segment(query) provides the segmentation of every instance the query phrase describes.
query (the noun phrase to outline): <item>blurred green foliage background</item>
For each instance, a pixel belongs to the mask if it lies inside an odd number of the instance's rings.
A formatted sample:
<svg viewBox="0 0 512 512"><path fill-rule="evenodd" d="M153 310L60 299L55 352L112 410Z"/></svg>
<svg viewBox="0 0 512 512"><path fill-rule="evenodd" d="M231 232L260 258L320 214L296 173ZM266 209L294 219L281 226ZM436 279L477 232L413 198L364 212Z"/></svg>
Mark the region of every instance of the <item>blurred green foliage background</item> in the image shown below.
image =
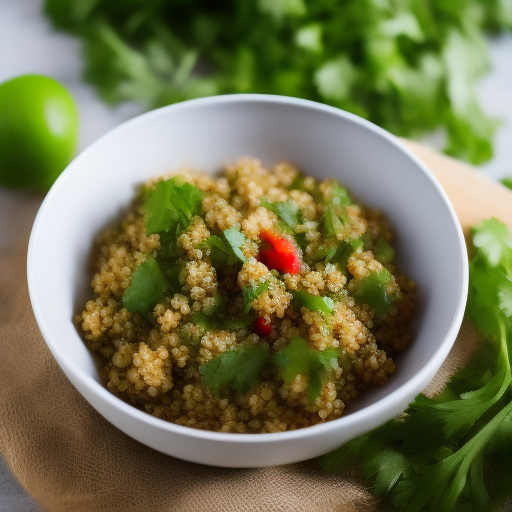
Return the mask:
<svg viewBox="0 0 512 512"><path fill-rule="evenodd" d="M67 0L46 0L45 11L57 28L76 34L84 42L85 78L97 87L102 97L110 103L133 100L151 108L202 96L232 93L262 93L288 95L323 102L357 114L398 135L412 137L437 129L442 130L446 137L445 153L479 164L492 157L492 137L499 122L486 115L476 100L473 86L489 67L485 34L512 28L512 0Z"/></svg>

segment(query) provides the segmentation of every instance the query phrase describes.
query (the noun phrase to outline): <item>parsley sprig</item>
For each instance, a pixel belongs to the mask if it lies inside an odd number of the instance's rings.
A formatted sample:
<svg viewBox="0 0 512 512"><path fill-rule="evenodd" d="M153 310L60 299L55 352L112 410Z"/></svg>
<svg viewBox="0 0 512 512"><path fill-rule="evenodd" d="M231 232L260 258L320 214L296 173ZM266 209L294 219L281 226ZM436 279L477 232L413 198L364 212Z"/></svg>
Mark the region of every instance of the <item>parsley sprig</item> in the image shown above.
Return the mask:
<svg viewBox="0 0 512 512"><path fill-rule="evenodd" d="M321 463L326 470L333 471L342 470L357 461L360 472L371 484L374 492L390 501L401 510L409 512L492 512L500 510L512 490L512 310L511 306L512 260L512 236L504 225L494 218L484 222L472 229L473 253L470 263L470 286L468 300L467 317L485 337L479 350L468 364L454 375L442 393L433 399L420 394L402 416L355 440L322 458Z"/></svg>

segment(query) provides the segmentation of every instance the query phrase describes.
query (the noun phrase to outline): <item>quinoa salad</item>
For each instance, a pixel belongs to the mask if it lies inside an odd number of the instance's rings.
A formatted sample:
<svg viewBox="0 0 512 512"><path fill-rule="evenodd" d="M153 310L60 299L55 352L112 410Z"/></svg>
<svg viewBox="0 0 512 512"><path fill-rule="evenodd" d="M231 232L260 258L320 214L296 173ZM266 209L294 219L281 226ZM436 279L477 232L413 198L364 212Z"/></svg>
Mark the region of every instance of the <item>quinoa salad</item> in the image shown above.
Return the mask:
<svg viewBox="0 0 512 512"><path fill-rule="evenodd" d="M88 345L96 355L100 371L109 390L123 400L156 417L188 427L222 432L265 433L293 430L340 418L348 403L368 388L385 384L396 368L391 356L411 342L410 324L414 309L415 284L395 267L391 230L382 214L361 204L336 180L315 181L287 162L266 169L257 159L244 158L227 167L219 178L184 169L150 180L140 188L128 214L116 228L103 231L95 242L92 257L94 296L75 319Z"/></svg>

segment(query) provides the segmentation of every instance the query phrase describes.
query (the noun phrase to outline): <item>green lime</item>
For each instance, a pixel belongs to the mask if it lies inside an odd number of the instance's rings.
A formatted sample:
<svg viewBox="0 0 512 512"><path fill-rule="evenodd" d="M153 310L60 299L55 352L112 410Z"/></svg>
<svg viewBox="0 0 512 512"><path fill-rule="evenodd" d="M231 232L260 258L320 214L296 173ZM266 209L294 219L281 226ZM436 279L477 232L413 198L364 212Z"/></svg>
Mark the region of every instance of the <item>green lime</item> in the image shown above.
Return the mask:
<svg viewBox="0 0 512 512"><path fill-rule="evenodd" d="M78 114L76 105L69 91L54 79L39 75L23 75L0 84L0 186L47 191L74 156L78 137Z"/></svg>

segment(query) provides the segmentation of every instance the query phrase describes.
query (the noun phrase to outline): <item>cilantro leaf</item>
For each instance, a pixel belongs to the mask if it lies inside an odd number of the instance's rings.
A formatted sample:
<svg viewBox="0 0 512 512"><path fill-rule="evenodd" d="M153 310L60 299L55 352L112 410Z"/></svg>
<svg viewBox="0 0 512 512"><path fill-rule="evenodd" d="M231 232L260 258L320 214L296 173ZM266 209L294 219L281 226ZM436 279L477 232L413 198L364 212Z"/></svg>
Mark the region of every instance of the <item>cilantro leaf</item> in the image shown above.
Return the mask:
<svg viewBox="0 0 512 512"><path fill-rule="evenodd" d="M383 238L379 238L372 251L374 255L376 260L383 264L391 262L395 258L395 253L393 249Z"/></svg>
<svg viewBox="0 0 512 512"><path fill-rule="evenodd" d="M329 182L329 187L325 189L324 194L323 200L326 205L335 206L333 207L340 206L345 207L353 204L349 193L347 189L343 187L336 181Z"/></svg>
<svg viewBox="0 0 512 512"><path fill-rule="evenodd" d="M155 186L155 188L146 192L145 197L144 205L146 229L148 235L155 233L169 231L173 226L177 224L177 220L173 211L170 207L170 188L173 186L167 181L159 181Z"/></svg>
<svg viewBox="0 0 512 512"><path fill-rule="evenodd" d="M315 402L317 397L320 396L324 384L328 379L333 368L332 363L338 358L338 351L333 348L329 348L322 351L317 351L311 352L310 358L309 383L307 393L308 398L311 403Z"/></svg>
<svg viewBox="0 0 512 512"><path fill-rule="evenodd" d="M276 214L278 218L282 221L289 230L293 233L296 227L301 221L302 216L298 206L295 201L291 200L283 202L270 202L266 200L262 200L261 205Z"/></svg>
<svg viewBox="0 0 512 512"><path fill-rule="evenodd" d="M245 235L236 226L232 226L223 232L224 237L231 247L233 253L237 256L240 261L245 262L246 258L241 249L246 241Z"/></svg>
<svg viewBox="0 0 512 512"><path fill-rule="evenodd" d="M147 314L154 305L160 300L167 290L167 286L166 281L159 267L157 262L152 256L148 255L145 261L135 268L131 277L131 282L124 292L122 299L123 306L132 313Z"/></svg>
<svg viewBox="0 0 512 512"><path fill-rule="evenodd" d="M310 367L310 349L306 341L301 338L294 338L290 344L276 353L273 357L273 363L277 366L281 368L281 377L283 378L285 385L290 385L298 374L308 375Z"/></svg>
<svg viewBox="0 0 512 512"><path fill-rule="evenodd" d="M239 261L245 262L246 258L241 249L241 248L246 241L245 235L243 235L237 227L233 226L223 232L221 237L213 235L198 245L198 248L203 249L210 249L210 257L213 265L217 267L225 265L225 266L229 266L233 265Z"/></svg>
<svg viewBox="0 0 512 512"><path fill-rule="evenodd" d="M183 231L183 227L179 224L175 224L167 231L159 231L160 245L158 251L158 255L160 262L165 259L170 260L175 260L180 256L182 251L181 247L177 244L177 240Z"/></svg>
<svg viewBox="0 0 512 512"><path fill-rule="evenodd" d="M163 232L168 232L179 227L183 230L188 226L190 219L200 211L203 195L201 191L195 186L183 181L183 178L178 176L166 180L162 180L156 183L153 189L148 189L145 194L145 198L143 207L145 215L146 230L148 234Z"/></svg>
<svg viewBox="0 0 512 512"><path fill-rule="evenodd" d="M347 189L343 187L338 183L334 183L331 187L329 194L331 198L331 204L334 206L343 206L345 207L354 204Z"/></svg>
<svg viewBox="0 0 512 512"><path fill-rule="evenodd" d="M493 217L492 219L485 220L479 225L472 229L473 241L473 245L477 248L480 255L482 255L490 266L495 266L502 265L510 269L512 262L511 250L512 248L512 236L509 232L506 226Z"/></svg>
<svg viewBox="0 0 512 512"><path fill-rule="evenodd" d="M484 510L489 498L482 480L483 462L486 448L499 430L502 423L512 411L512 401L502 409L468 441L456 451L438 461L423 468L421 473L411 473L408 478L400 481L397 486L397 492L394 502L402 508L412 512L419 512L426 509L432 512L450 512L460 498L464 490L474 498L476 489L480 503L475 503L477 510ZM470 487L466 487L469 482Z"/></svg>
<svg viewBox="0 0 512 512"><path fill-rule="evenodd" d="M298 374L309 376L309 383L307 393L308 398L312 404L320 394L323 386L329 377L330 372L333 368L332 363L338 357L338 353L336 349L331 348L321 351L310 348L306 341L302 338L297 337L292 340L288 346L282 349L275 354L272 359L273 363L279 368L280 374L285 384L289 386Z"/></svg>
<svg viewBox="0 0 512 512"><path fill-rule="evenodd" d="M309 293L304 290L295 290L291 292L293 297L293 301L297 308L305 307L312 311L319 311L324 313L328 315L332 314L334 308L334 304L333 300L329 297L325 296L316 296Z"/></svg>
<svg viewBox="0 0 512 512"><path fill-rule="evenodd" d="M218 292L213 298L213 303L207 307L205 307L200 311L196 311L191 314L190 321L201 328L203 331L220 330L230 330L246 328L254 322L254 314L244 312L238 307L234 307L233 303L229 301L229 297L222 293Z"/></svg>
<svg viewBox="0 0 512 512"><path fill-rule="evenodd" d="M347 263L350 256L355 250L354 246L356 241L350 242L340 241L333 245L327 253L325 257L325 261L330 263L337 264L341 271L347 271Z"/></svg>
<svg viewBox="0 0 512 512"><path fill-rule="evenodd" d="M230 266L236 263L239 258L235 254L227 241L215 235L213 235L199 244L198 247L203 250L209 248L210 250L210 258L214 266L217 267L224 265Z"/></svg>
<svg viewBox="0 0 512 512"><path fill-rule="evenodd" d="M243 292L244 306L244 313L248 314L251 309L253 301L267 290L268 290L270 284L270 280L267 280L261 283L256 286L254 285L250 285L245 288Z"/></svg>
<svg viewBox="0 0 512 512"><path fill-rule="evenodd" d="M487 265L484 258L477 256L470 261L469 270L470 277L469 292L471 299L468 303L466 309L466 314L469 320L485 335L491 338L495 338L499 336L499 320L495 313L497 301L498 303L497 290L499 289L503 274L497 267Z"/></svg>
<svg viewBox="0 0 512 512"><path fill-rule="evenodd" d="M375 475L375 482L373 488L377 494L387 494L407 472L408 466L407 460L402 453L392 450L382 450L375 454L368 466L367 470Z"/></svg>
<svg viewBox="0 0 512 512"><path fill-rule="evenodd" d="M232 390L239 394L245 393L262 380L261 372L269 357L269 347L267 343L261 343L259 344L253 344L243 345L233 350L226 351L219 356L200 366L199 370L203 377L203 381L208 388L215 394L227 393Z"/></svg>
<svg viewBox="0 0 512 512"><path fill-rule="evenodd" d="M359 279L352 279L349 284L349 292L358 303L367 304L371 306L375 311L378 317L383 317L388 311L395 299L394 295L388 293L386 288L391 278L389 271L384 268L378 272L372 272L366 277Z"/></svg>
<svg viewBox="0 0 512 512"><path fill-rule="evenodd" d="M243 313L224 317L223 322L223 328L227 330L241 329L245 329L250 325L254 323L255 317L251 312L247 313L248 314Z"/></svg>
<svg viewBox="0 0 512 512"><path fill-rule="evenodd" d="M468 301L467 314L470 319L481 332L496 339L500 337L499 318L497 311L510 311L510 281L512 277L512 237L504 224L493 218L485 221L472 229L474 256L470 262L470 295L472 300ZM495 308L496 304L502 308Z"/></svg>
<svg viewBox="0 0 512 512"><path fill-rule="evenodd" d="M337 238L338 234L342 233L344 229L344 224L338 215L337 215L335 207L331 206L327 206L325 209L324 214L322 218L322 225L326 235L335 239Z"/></svg>

